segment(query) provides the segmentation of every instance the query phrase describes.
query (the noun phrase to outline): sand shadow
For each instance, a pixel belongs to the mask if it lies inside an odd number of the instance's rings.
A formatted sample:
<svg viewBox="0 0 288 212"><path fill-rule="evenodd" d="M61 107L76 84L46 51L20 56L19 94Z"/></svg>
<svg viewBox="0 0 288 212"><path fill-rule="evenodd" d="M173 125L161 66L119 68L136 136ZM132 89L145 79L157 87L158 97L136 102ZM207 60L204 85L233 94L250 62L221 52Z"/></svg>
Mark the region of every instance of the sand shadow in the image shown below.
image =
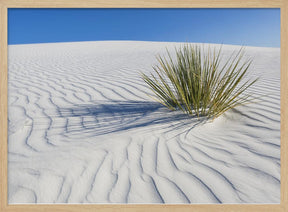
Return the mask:
<svg viewBox="0 0 288 212"><path fill-rule="evenodd" d="M67 108L58 108L58 113L57 117L61 117L67 119L66 128L66 133L88 133L95 136L133 129L150 126L163 128L163 124L166 126L170 124L175 129L182 127L188 124L193 125L199 124L199 119L189 116L179 111L171 111L161 104L156 102L138 101L110 101L108 102L98 102L94 104L76 105L78 106ZM77 123L70 120L77 119Z"/></svg>

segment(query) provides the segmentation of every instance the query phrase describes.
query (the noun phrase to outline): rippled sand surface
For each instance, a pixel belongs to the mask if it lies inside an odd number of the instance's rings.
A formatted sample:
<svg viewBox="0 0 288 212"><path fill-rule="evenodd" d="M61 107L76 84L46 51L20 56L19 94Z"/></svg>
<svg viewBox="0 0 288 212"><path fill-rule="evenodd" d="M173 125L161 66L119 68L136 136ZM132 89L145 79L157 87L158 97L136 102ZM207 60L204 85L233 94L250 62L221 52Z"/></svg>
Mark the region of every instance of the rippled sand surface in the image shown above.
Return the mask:
<svg viewBox="0 0 288 212"><path fill-rule="evenodd" d="M172 51L180 43L119 41L87 42L14 45L9 46L8 95L9 124L8 171L9 203L183 203L280 203L280 48L246 47L246 55L255 59L248 73L251 78L260 77L259 81L248 91L262 96L261 101L236 108L227 112L212 122L204 122L182 115L179 111L171 112L148 96L151 92L140 77L140 72L149 73L153 71L151 67L156 64L155 54L165 54L167 48ZM222 45L223 56L227 57L240 46Z"/></svg>

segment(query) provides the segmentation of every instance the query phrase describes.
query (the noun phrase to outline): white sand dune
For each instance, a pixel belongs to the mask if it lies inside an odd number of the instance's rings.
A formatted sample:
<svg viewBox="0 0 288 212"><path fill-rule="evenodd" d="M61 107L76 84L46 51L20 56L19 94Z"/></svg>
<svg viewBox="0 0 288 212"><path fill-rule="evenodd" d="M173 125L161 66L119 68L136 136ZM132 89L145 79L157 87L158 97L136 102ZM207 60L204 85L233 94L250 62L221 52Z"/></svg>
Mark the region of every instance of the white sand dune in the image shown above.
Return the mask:
<svg viewBox="0 0 288 212"><path fill-rule="evenodd" d="M274 48L246 47L246 55L255 58L248 77L262 77L249 91L264 96L259 102L236 108L227 112L212 122L204 123L186 116L178 111L172 113L146 95L152 93L142 80L139 72L151 73L156 62L154 54L164 54L166 47L172 51L179 43L119 41L86 42L13 45L9 45L9 74L8 78L9 94L9 138L8 171L9 203L183 203L280 203L280 49ZM240 46L223 45L224 57L228 56Z"/></svg>

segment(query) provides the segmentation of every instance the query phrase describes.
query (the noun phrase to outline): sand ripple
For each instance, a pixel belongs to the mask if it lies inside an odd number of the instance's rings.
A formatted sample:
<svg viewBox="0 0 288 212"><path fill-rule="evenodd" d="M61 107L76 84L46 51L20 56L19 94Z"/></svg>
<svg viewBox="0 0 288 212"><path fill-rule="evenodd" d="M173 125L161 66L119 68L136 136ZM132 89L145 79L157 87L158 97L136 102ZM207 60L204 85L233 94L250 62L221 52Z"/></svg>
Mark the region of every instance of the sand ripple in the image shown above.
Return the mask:
<svg viewBox="0 0 288 212"><path fill-rule="evenodd" d="M185 116L178 112L171 112L147 96L150 92L140 78L139 71L151 72L151 65L155 64L154 54L165 52L165 47L173 49L176 43L137 42L118 42L90 42L47 44L15 45L9 46L9 155L9 186L9 203L192 203L280 203L280 52L278 48L265 48L247 47L246 52L255 59L251 69L250 77L261 76L259 82L250 90L258 95L266 95L259 102L231 110L212 122L205 123ZM225 46L222 50L227 57L237 46Z"/></svg>

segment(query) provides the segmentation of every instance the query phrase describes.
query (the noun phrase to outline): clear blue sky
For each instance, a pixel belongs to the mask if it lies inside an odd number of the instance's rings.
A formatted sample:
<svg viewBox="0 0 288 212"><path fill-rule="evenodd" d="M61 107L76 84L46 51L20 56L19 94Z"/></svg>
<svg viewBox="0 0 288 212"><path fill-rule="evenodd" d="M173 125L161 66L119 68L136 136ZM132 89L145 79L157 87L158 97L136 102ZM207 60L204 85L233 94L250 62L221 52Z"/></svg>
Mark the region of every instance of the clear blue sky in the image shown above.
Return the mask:
<svg viewBox="0 0 288 212"><path fill-rule="evenodd" d="M217 43L256 46L280 47L280 9L18 9L8 9L8 44L46 43L53 42L89 41L106 40L130 40L153 41L192 42Z"/></svg>

